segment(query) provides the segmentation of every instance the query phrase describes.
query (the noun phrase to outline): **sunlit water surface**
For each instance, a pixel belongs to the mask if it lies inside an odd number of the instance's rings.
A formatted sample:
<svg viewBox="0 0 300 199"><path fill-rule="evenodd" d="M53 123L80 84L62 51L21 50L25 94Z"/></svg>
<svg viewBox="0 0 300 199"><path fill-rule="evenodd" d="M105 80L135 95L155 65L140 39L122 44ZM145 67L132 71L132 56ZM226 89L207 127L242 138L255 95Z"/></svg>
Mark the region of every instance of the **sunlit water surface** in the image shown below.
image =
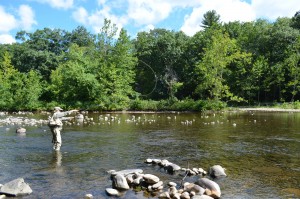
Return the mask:
<svg viewBox="0 0 300 199"><path fill-rule="evenodd" d="M183 178L180 174L170 175L158 166L148 165L143 162L148 158L166 159L185 168L201 167L206 170L211 166L218 164L226 168L227 177L215 181L221 186L222 198L250 198L300 198L300 113L232 112L220 113L154 113L127 113L109 114L117 118L115 121L105 121L105 117L110 117L104 113L90 113L88 117L93 118L94 124L72 125L65 125L62 133L63 145L60 152L52 152L51 135L50 130L46 125L30 126L24 126L27 130L26 136L18 136L15 132L17 125L0 124L0 183L2 184L22 176L33 190L32 194L21 198L84 198L85 194L90 193L96 198L111 198L105 194L105 189L112 186L108 170L143 169L145 173L150 173L156 175L162 179L165 185L170 181L180 184ZM128 190L119 198L157 198L157 195L135 190ZM22 117L47 119L46 115L23 116ZM185 181L194 182L198 177L186 177ZM0 116L1 120L8 116Z"/></svg>

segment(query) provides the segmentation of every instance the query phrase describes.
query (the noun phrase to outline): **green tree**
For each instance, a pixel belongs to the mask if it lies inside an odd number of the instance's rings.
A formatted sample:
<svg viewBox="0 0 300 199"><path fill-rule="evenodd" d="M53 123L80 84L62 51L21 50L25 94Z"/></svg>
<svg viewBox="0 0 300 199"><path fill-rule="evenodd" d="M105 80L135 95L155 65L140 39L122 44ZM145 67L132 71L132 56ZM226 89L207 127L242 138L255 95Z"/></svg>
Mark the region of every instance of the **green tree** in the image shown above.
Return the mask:
<svg viewBox="0 0 300 199"><path fill-rule="evenodd" d="M8 52L5 52L2 59L3 59L2 63L0 63L0 93L1 91L0 100L0 108L3 110L11 109L13 104L13 95L11 92L11 90L12 86L11 81L13 77L17 72L14 68L11 63L11 58Z"/></svg>
<svg viewBox="0 0 300 199"><path fill-rule="evenodd" d="M287 79L288 68L284 61L289 55L289 50L294 43L296 43L297 39L299 36L299 30L294 29L290 27L291 20L288 18L278 18L275 22L270 30L270 38L267 45L269 47L266 53L270 68L267 75L268 81L268 86L270 90L269 96L270 96L275 100L280 101L284 101L288 97Z"/></svg>
<svg viewBox="0 0 300 199"><path fill-rule="evenodd" d="M241 52L239 48L238 48L234 39L230 39L228 35L223 33L220 29L219 31L215 31L211 38L212 38L211 42L204 50L204 54L203 58L196 67L196 71L198 75L199 80L198 86L195 91L199 95L203 97L207 97L211 99L218 100L227 100L225 99L234 100L238 100L238 98L232 94L229 87L225 77L229 72L229 65L238 60L244 60L247 56L246 54Z"/></svg>
<svg viewBox="0 0 300 199"><path fill-rule="evenodd" d="M300 79L299 81L300 75L300 37L299 35L297 42L293 45L289 51L289 55L284 61L287 66L288 70L288 73L290 77L288 83L287 81L287 86L290 87L292 97L291 98L292 103L295 99L295 96L299 93L300 89Z"/></svg>
<svg viewBox="0 0 300 199"><path fill-rule="evenodd" d="M215 10L209 10L211 11L207 11L203 16L202 24L201 27L208 28L212 27L212 26L220 24L220 14L219 16Z"/></svg>
<svg viewBox="0 0 300 199"><path fill-rule="evenodd" d="M183 85L181 78L184 70L182 66L186 63L182 58L188 39L186 35L181 32L177 33L173 31L169 31L164 29L155 29L148 32L143 32L139 33L135 42L136 53L139 60L137 71L137 90L144 94L148 94L146 97L154 99L164 99L168 98L175 99L177 90Z"/></svg>
<svg viewBox="0 0 300 199"><path fill-rule="evenodd" d="M11 62L11 57L8 52L5 52L3 56L3 60L0 64L0 90L1 94L0 101L0 109L5 110L36 110L39 106L39 99L41 92L42 88L40 84L40 77L35 71L30 71L27 75L18 71L14 67Z"/></svg>
<svg viewBox="0 0 300 199"><path fill-rule="evenodd" d="M93 103L101 93L100 92L100 86L97 80L95 75L92 70L94 66L93 58L85 52L89 49L84 47L80 47L75 44L70 47L69 52L65 54L67 61L60 64L56 70L52 71L51 78L51 82L50 89L53 94L54 100L61 103L68 103L69 105L73 105L87 103Z"/></svg>
<svg viewBox="0 0 300 199"><path fill-rule="evenodd" d="M300 11L297 11L293 17L292 16L292 21L291 26L296 29L300 30Z"/></svg>
<svg viewBox="0 0 300 199"><path fill-rule="evenodd" d="M33 70L31 70L28 74L17 72L14 77L12 82L12 88L10 92L13 93L13 109L18 110L36 110L41 107L40 106L41 104L39 100L42 91L41 78L39 74Z"/></svg>
<svg viewBox="0 0 300 199"><path fill-rule="evenodd" d="M125 30L121 28L119 35L117 33L117 29L116 25L109 20L105 19L104 24L100 32L97 37L97 41L94 56L98 61L95 70L96 77L100 85L101 95L99 95L97 99L97 103L101 109L108 109L113 110L118 109L118 110L127 108L129 105L128 103L131 96L136 95L133 91L132 85L134 81L136 61L131 41Z"/></svg>
<svg viewBox="0 0 300 199"><path fill-rule="evenodd" d="M71 45L71 43L75 43L76 44L80 47L82 47L93 46L95 42L95 35L94 35L89 32L88 32L86 28L82 26L78 26L77 28L70 33L69 33L65 36L69 39L67 40Z"/></svg>
<svg viewBox="0 0 300 199"><path fill-rule="evenodd" d="M69 44L68 35L66 31L59 29L54 29L44 28L44 29L36 31L32 33L28 33L24 31L17 32L16 39L20 40L23 42L13 44L12 52L13 54L12 62L16 69L17 69L21 72L25 72L26 73L33 69L37 71L42 75L44 79L48 81L52 70L54 70L58 67L59 63L63 61L62 53L68 51Z"/></svg>

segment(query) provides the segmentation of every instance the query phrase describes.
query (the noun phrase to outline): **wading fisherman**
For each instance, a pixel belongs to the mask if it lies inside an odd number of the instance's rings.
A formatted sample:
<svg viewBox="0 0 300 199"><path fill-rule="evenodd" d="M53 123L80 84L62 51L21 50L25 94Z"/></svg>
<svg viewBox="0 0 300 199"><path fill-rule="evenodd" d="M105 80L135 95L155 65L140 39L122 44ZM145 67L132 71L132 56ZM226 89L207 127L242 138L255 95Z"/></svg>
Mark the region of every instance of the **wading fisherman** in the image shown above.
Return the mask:
<svg viewBox="0 0 300 199"><path fill-rule="evenodd" d="M59 151L62 144L61 134L60 130L61 132L63 124L62 121L64 116L71 114L74 112L77 112L77 110L73 110L62 112L63 109L59 107L54 107L54 112L52 116L50 118L49 116L49 121L48 126L49 126L52 133L53 139L52 137L53 148L55 151Z"/></svg>

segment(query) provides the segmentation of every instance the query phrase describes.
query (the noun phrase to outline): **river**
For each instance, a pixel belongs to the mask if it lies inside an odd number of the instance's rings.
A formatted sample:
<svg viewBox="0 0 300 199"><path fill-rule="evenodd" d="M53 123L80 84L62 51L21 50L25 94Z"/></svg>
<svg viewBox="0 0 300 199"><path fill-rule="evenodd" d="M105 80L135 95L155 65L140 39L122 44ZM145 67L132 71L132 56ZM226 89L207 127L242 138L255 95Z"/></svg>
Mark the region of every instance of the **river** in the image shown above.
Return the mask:
<svg viewBox="0 0 300 199"><path fill-rule="evenodd" d="M20 177L24 178L33 190L32 194L21 198L49 198L53 199L74 198L84 198L85 194L90 193L96 198L113 198L106 195L105 190L113 185L107 170L143 169L144 173L154 174L164 181L165 190L167 182L172 181L180 184L183 178L181 175L167 173L158 166L145 164L144 161L148 158L166 159L182 167L188 168L199 167L205 170L214 165L220 165L226 168L227 177L215 180L221 187L222 199L233 199L288 198L300 198L300 113L274 112L236 111L238 112L193 113L90 113L86 116L93 119L89 123L81 124L64 125L62 133L63 144L60 152L52 152L51 133L47 124L23 125L27 130L26 136L20 136L15 133L16 128L21 125L0 123L0 184L4 184L9 181ZM120 198L157 198L157 195L132 189L123 193ZM21 115L17 117L28 118L47 119L47 115ZM184 178L186 182L194 182L198 176ZM9 115L1 115L0 120L9 117Z"/></svg>

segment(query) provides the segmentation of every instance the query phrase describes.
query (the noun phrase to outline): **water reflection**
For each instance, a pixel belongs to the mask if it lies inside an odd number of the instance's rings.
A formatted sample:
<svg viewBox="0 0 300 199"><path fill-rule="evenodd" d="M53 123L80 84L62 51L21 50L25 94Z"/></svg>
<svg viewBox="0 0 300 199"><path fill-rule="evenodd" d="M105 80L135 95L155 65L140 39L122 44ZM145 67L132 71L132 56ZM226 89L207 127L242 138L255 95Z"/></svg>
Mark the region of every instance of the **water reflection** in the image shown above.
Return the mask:
<svg viewBox="0 0 300 199"><path fill-rule="evenodd" d="M61 168L62 162L62 155L61 151L55 151L53 150L52 164L53 168L57 168L55 169Z"/></svg>

